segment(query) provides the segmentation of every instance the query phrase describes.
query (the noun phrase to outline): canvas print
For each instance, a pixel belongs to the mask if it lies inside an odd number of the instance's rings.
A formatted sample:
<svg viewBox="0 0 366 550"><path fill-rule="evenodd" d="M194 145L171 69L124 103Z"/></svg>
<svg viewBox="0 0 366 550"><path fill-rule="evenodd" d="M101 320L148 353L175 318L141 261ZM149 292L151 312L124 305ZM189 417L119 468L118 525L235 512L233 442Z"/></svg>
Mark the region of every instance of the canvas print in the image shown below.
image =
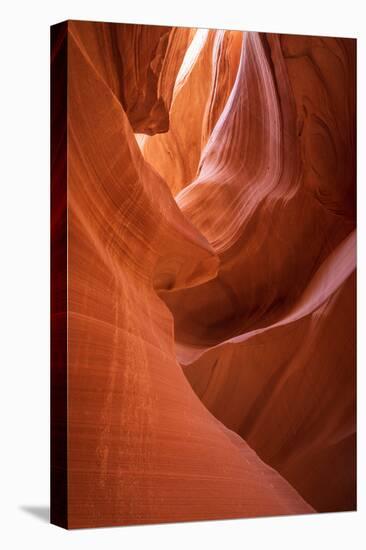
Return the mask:
<svg viewBox="0 0 366 550"><path fill-rule="evenodd" d="M355 359L356 179L356 40L345 38L94 22L66 21L51 28L51 521L61 527L76 528L346 511L356 510L356 363Z"/></svg>

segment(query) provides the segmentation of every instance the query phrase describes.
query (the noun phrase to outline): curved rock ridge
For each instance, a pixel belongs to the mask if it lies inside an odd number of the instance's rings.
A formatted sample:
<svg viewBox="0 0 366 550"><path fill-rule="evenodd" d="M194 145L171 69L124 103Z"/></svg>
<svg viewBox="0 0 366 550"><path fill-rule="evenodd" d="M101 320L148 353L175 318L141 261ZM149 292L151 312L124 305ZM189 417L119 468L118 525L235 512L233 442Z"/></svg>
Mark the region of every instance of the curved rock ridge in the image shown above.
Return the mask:
<svg viewBox="0 0 366 550"><path fill-rule="evenodd" d="M209 346L204 348L181 346L177 345L177 355L181 364L189 364L202 355L206 351L215 349L230 343L241 343L263 333L279 327L289 325L312 314L321 308L342 286L349 277L355 272L356 266L356 239L355 232L352 232L329 256L320 267L315 274L299 299L290 310L287 314L283 316L276 322L267 326L248 331L221 342L215 346Z"/></svg>
<svg viewBox="0 0 366 550"><path fill-rule="evenodd" d="M355 509L355 443L355 45L353 40L266 34L72 21L68 25L68 510L69 527L78 527L261 516Z"/></svg>
<svg viewBox="0 0 366 550"><path fill-rule="evenodd" d="M289 83L284 70L284 60L278 53L278 39L274 38L273 55L278 55L278 64L273 74L271 70L270 61L267 57L264 41L257 33L245 33L243 40L240 64L234 87L222 113L210 136L208 143L201 156L199 176L194 182L177 196L177 202L183 211L206 236L218 252L222 253L229 249L237 240L243 227L257 206L266 198L292 198L299 184L299 148L294 129L295 113L293 100L289 90ZM214 220L213 215L219 202L220 211ZM283 93L277 94L277 89L280 85L284 89ZM230 219L223 222L230 213Z"/></svg>
<svg viewBox="0 0 366 550"><path fill-rule="evenodd" d="M243 334L208 350L185 368L185 373L200 399L216 417L246 440L264 460L275 468L319 511L354 510L356 486L355 449L355 272L348 266L340 265L342 282L337 284L336 290L328 294L328 282L323 271L305 293L301 303L285 318L269 327ZM320 299L323 286L326 293Z"/></svg>
<svg viewBox="0 0 366 550"><path fill-rule="evenodd" d="M157 135L145 140L143 146L143 156L165 180L169 186L173 195L177 194L182 188L191 183L196 174L201 153L204 118L205 111L211 86L210 77L212 70L212 50L215 37L215 31L209 31L203 38L200 45L200 51L196 53L192 65L183 79L177 83L170 114L170 127L167 133Z"/></svg>

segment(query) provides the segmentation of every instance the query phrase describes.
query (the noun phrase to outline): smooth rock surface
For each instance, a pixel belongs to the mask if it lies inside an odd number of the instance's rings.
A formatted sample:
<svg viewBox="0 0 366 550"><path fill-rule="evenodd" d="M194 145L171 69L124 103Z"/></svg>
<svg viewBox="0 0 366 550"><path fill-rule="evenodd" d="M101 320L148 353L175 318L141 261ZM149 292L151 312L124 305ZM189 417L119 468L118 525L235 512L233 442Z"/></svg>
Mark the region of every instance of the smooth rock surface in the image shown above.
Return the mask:
<svg viewBox="0 0 366 550"><path fill-rule="evenodd" d="M355 509L355 45L354 40L192 29L72 21L68 23L68 523L70 528L98 526L292 514Z"/></svg>

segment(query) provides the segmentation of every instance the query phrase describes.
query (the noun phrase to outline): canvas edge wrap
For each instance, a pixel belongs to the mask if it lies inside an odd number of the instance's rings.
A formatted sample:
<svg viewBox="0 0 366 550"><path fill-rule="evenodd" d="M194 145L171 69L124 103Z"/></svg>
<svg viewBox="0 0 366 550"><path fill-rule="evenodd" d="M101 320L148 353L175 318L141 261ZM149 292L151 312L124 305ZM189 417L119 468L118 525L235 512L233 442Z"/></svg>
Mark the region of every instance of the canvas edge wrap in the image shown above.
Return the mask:
<svg viewBox="0 0 366 550"><path fill-rule="evenodd" d="M67 420L67 256L67 57L68 51L67 44L68 22L62 22L51 27L51 184L51 233L50 237L51 247L51 386L51 500L50 522L64 528L68 527Z"/></svg>

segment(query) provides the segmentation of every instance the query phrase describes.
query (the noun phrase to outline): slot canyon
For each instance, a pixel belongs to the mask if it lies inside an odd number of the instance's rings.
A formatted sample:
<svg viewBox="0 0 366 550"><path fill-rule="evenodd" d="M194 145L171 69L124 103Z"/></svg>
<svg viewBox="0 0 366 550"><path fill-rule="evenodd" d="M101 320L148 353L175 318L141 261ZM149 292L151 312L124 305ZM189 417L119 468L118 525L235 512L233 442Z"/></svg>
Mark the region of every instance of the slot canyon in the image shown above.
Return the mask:
<svg viewBox="0 0 366 550"><path fill-rule="evenodd" d="M67 465L56 452L53 466L66 484L67 527L73 528L346 511L356 509L356 43L353 39L222 30L68 21L55 32L52 49L52 65L57 77L63 67L68 112L61 117L56 93L53 98L53 184L58 207L52 206L52 234L57 260L67 273L67 289L55 281L52 326L56 343L67 337L66 362L53 362L56 390L64 379L67 399L67 425L55 415L53 445L67 446ZM57 148L55 135L67 145Z"/></svg>

